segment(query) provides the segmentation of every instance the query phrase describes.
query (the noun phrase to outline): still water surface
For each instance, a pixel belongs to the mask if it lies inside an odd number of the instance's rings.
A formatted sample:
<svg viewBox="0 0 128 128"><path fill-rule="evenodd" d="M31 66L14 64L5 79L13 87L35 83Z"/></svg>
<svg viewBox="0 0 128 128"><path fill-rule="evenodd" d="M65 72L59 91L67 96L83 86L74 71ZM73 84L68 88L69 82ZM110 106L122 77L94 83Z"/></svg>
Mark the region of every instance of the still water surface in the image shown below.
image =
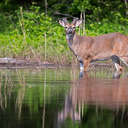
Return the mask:
<svg viewBox="0 0 128 128"><path fill-rule="evenodd" d="M128 107L127 109L128 101L128 79L124 77L120 79L112 79L111 71L109 72L103 71L89 72L79 79L79 71L76 69L66 68L61 69L10 69L1 69L0 72L0 128L62 128L128 128Z"/></svg>

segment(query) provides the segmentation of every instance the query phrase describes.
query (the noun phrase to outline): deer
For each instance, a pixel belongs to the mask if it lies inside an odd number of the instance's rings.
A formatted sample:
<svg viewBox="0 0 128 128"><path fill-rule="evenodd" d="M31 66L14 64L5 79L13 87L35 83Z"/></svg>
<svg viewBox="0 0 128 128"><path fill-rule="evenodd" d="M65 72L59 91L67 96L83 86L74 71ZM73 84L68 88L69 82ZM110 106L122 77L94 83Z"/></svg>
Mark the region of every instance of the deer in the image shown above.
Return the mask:
<svg viewBox="0 0 128 128"><path fill-rule="evenodd" d="M116 71L113 77L115 78L119 78L122 73L123 69L123 67L121 64L122 61L127 67L128 65L128 36L125 35L118 32L112 33L96 36L81 36L76 33L76 27L79 27L81 24L82 22L83 21L77 18L74 18L72 22L70 24L67 19L68 18L64 18L59 20L59 24L65 28L67 42L70 49L76 57L80 65L80 73L88 72L87 71L88 67L91 62L98 61L108 60L111 59L114 64Z"/></svg>

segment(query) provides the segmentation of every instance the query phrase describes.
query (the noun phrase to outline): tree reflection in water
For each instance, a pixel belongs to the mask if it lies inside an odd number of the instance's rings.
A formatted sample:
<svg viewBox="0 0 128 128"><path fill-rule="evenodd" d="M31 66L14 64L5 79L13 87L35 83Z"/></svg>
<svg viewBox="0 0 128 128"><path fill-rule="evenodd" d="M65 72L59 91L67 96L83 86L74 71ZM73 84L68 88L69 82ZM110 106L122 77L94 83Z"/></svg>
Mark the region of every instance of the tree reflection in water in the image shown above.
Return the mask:
<svg viewBox="0 0 128 128"><path fill-rule="evenodd" d="M78 70L65 70L52 70L48 69L44 71L45 70L28 70L24 70L2 70L0 73L0 112L1 114L0 119L1 127L7 127L11 128L11 127L15 128L23 126L25 128L30 127L35 128L65 128L63 127L70 128L81 127L79 128L91 127L95 128L100 127L109 128L113 127L117 128L128 127L128 121L127 123L128 115L128 111L127 107L128 99L128 92L127 94L128 87L127 78L113 79L107 75L110 73L104 75L103 73L95 72L89 72L80 79L78 79L79 74ZM102 73L102 76L98 75Z"/></svg>

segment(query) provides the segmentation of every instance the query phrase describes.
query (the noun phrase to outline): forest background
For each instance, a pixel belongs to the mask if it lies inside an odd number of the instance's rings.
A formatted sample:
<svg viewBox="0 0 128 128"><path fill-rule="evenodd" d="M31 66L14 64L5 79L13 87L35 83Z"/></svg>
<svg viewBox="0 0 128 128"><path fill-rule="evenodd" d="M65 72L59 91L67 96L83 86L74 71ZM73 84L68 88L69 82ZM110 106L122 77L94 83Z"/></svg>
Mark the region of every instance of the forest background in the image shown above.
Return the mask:
<svg viewBox="0 0 128 128"><path fill-rule="evenodd" d="M80 35L95 36L108 33L115 32L119 32L128 35L128 0L21 0L1 0L0 5L0 57L4 57L19 58L30 60L38 60L42 62L46 62L64 64L70 64L74 59L67 45L66 41L64 28L59 25L58 20L61 18L66 17L71 20L76 17L83 19L83 24L76 30Z"/></svg>

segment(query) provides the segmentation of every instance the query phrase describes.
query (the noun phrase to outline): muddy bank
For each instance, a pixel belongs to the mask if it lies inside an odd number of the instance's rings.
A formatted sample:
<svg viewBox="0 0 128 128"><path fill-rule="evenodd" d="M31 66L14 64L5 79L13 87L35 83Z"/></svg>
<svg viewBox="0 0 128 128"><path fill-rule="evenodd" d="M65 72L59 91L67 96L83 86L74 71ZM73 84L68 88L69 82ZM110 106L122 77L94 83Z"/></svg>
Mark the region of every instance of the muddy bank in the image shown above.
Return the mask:
<svg viewBox="0 0 128 128"><path fill-rule="evenodd" d="M57 65L50 63L46 62L42 62L35 60L28 60L22 59L8 58L0 58L0 68L30 68L37 67L48 68L46 67L52 68L56 68L57 66Z"/></svg>
<svg viewBox="0 0 128 128"><path fill-rule="evenodd" d="M63 64L65 65L60 64L56 64L47 62L43 62L35 60L27 60L23 59L7 58L0 58L0 68L31 68L35 67L46 68L54 68L63 67L74 66L78 66L79 68L79 64ZM100 63L94 62L90 64L89 69L95 68L98 67L109 67L109 68L113 67L113 64L109 62L110 63Z"/></svg>

